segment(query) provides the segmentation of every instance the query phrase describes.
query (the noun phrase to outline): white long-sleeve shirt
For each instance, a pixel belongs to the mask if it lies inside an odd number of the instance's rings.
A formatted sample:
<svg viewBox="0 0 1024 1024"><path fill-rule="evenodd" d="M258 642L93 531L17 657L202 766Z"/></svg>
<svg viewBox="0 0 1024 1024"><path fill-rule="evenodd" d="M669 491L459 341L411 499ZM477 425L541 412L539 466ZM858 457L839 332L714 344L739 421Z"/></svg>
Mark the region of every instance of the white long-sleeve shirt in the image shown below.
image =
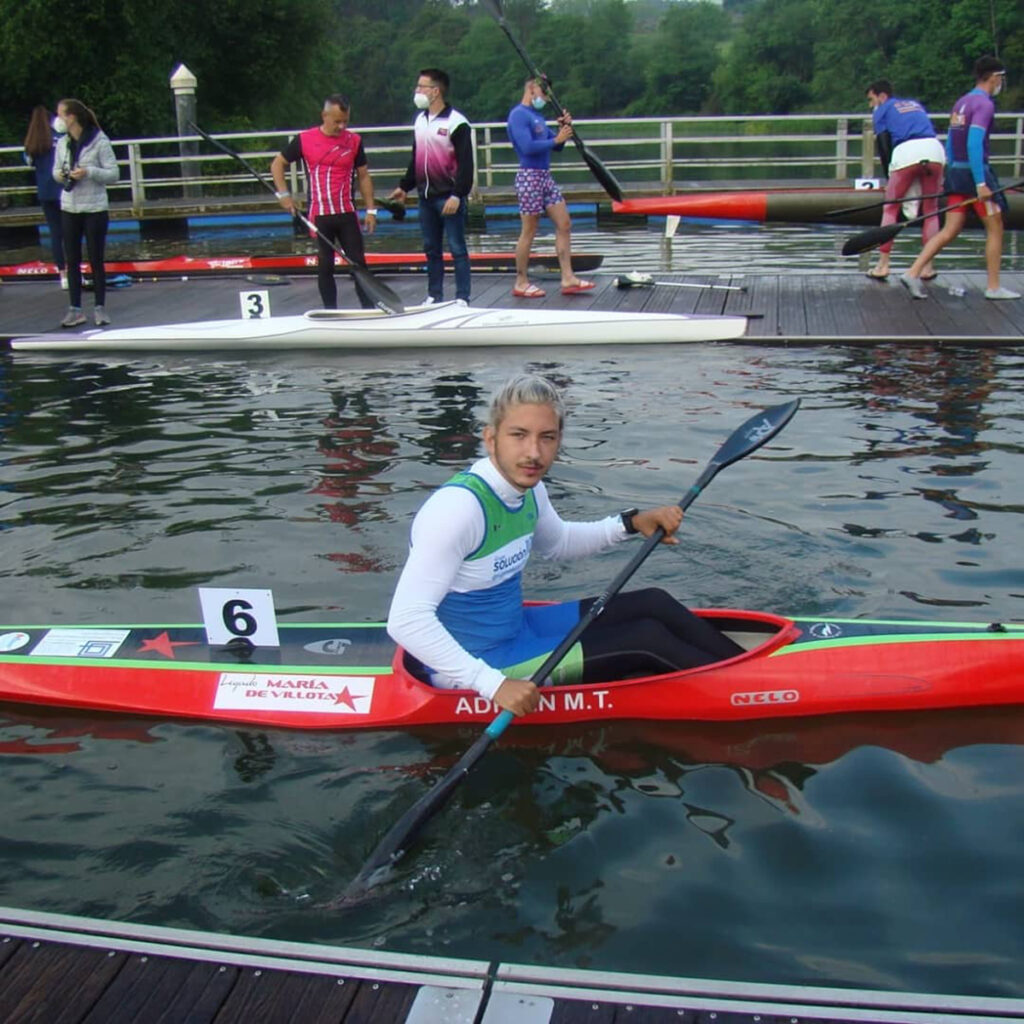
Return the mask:
<svg viewBox="0 0 1024 1024"><path fill-rule="evenodd" d="M477 497L464 487L441 487L425 502L412 521L410 553L394 593L387 624L388 633L395 642L432 669L436 685L451 688L470 688L491 700L505 677L501 671L466 651L437 618L437 608L451 590L464 561L478 548L484 539L485 517ZM546 560L580 558L603 550L629 537L618 514L594 522L565 522L553 509L542 481L533 488L538 507L537 522L533 538L533 550ZM508 507L518 508L525 494L506 480L489 458L480 459L469 470L482 478Z"/></svg>

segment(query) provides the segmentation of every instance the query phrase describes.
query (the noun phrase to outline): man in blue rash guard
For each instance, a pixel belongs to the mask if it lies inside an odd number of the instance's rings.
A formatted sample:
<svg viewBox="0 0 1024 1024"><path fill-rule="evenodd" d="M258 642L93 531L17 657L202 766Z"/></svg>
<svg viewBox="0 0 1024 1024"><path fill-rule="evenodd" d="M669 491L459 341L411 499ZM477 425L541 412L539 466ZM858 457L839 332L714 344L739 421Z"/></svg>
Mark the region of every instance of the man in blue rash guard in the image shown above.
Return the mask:
<svg viewBox="0 0 1024 1024"><path fill-rule="evenodd" d="M566 522L553 510L542 479L558 455L565 410L557 390L546 378L522 374L509 380L494 396L483 438L487 454L434 492L417 513L412 526L410 552L393 597L387 626L390 636L420 663L431 683L444 688L470 688L519 716L537 708L538 688L527 679L584 615L595 599L524 608L522 601L522 572L533 550L545 559L586 557L637 535L649 536L661 526L666 533L663 543L674 544L683 513L677 504L638 512L635 508L592 522ZM556 682L600 682L636 675L690 668L739 655L742 649L663 591L655 588L616 595L551 677Z"/></svg>
<svg viewBox="0 0 1024 1024"><path fill-rule="evenodd" d="M1003 210L1006 206L1005 193L992 194L1000 185L989 163L989 141L995 110L994 97L1001 92L1005 82L1005 66L998 57L983 56L974 63L975 87L957 100L953 107L946 144L947 162L945 182L948 193L947 202L952 205L977 197L971 205L984 226L986 234L985 254L987 275L986 298L992 300L1016 300L1021 295L1000 285L1000 275L1003 235ZM915 299L927 299L927 293L921 281L923 269L931 259L959 234L966 221L967 205L947 212L944 227L926 244L908 271L901 276L901 282Z"/></svg>
<svg viewBox="0 0 1024 1024"><path fill-rule="evenodd" d="M559 118L557 132L549 127L541 111L548 101L543 80L532 77L525 80L522 100L509 111L506 130L520 162L515 181L521 216L521 231L516 248L516 278L512 295L522 298L543 298L546 292L528 279L529 256L542 213L547 213L555 227L555 244L561 275L562 294L579 294L594 289L594 282L577 278L571 264L571 219L564 199L550 173L551 152L561 150L573 134L571 114L565 110Z"/></svg>

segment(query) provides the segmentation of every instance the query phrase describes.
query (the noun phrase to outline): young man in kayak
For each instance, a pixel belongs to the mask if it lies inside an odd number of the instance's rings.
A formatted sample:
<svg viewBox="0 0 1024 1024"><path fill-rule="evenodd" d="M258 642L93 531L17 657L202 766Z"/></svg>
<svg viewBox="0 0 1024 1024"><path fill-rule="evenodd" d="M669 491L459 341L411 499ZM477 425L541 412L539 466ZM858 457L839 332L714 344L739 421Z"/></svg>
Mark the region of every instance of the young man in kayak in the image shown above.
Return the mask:
<svg viewBox="0 0 1024 1024"><path fill-rule="evenodd" d="M595 599L523 608L521 576L533 549L543 558L582 558L638 535L649 536L660 527L667 533L663 543L672 544L683 516L678 504L642 511L632 509L592 522L563 522L551 505L542 479L558 455L565 411L558 390L545 378L523 374L509 380L494 396L483 438L487 454L433 493L413 520L409 555L395 591L388 619L390 636L421 663L430 682L443 688L470 688L519 716L536 708L539 698L537 687L527 678L577 623ZM738 646L659 589L616 595L551 677L560 683L610 681L632 674L665 672L709 663L742 653Z"/></svg>
<svg viewBox="0 0 1024 1024"><path fill-rule="evenodd" d="M546 212L555 227L555 245L561 273L561 290L563 294L578 294L594 288L594 283L578 278L572 269L571 254L571 220L565 201L550 172L550 160L552 151L560 151L573 135L571 115L566 111L561 115L557 132L548 126L541 112L548 101L543 79L531 77L525 81L522 100L510 110L507 121L507 133L520 162L515 181L521 219L521 231L516 248L516 278L512 295L523 298L543 298L546 292L528 279L529 256L542 213Z"/></svg>
<svg viewBox="0 0 1024 1024"><path fill-rule="evenodd" d="M927 292L922 283L925 269L933 258L960 233L966 221L968 205L972 208L984 226L986 235L985 256L987 275L986 300L1013 300L1021 298L1020 294L1000 285L1000 267L1003 239L1003 211L1007 206L1005 193L992 194L1001 187L989 161L989 142L995 111L994 97L1002 91L1006 73L1004 63L995 56L983 56L975 62L975 87L957 100L952 110L946 144L947 164L945 180L948 205L967 204L947 212L944 226L924 247L916 260L900 280L915 299L927 299Z"/></svg>
<svg viewBox="0 0 1024 1024"><path fill-rule="evenodd" d="M335 252L332 243L338 245L353 263L366 267L362 233L353 200L353 180L357 181L365 207L366 233L374 233L378 211L374 207L373 187L361 138L358 134L349 130L350 106L348 98L334 93L325 100L322 110L322 123L292 138L270 164L276 196L283 208L294 216L297 208L286 183L285 170L290 163L303 161L308 184L309 219L317 229L318 267L318 286L323 309L337 309L337 292L334 274ZM356 278L355 285L362 308L373 308L376 304L363 292Z"/></svg>

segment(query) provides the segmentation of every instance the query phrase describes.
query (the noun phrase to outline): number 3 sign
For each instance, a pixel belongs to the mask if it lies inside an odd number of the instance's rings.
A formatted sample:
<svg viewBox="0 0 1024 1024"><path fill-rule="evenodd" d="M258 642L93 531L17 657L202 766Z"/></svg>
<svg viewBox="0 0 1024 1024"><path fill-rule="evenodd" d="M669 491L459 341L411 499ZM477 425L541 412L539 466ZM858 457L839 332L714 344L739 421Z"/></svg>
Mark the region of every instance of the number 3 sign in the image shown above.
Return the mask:
<svg viewBox="0 0 1024 1024"><path fill-rule="evenodd" d="M247 639L254 646L274 647L280 645L271 590L217 588L198 588L208 645L224 645L237 638Z"/></svg>

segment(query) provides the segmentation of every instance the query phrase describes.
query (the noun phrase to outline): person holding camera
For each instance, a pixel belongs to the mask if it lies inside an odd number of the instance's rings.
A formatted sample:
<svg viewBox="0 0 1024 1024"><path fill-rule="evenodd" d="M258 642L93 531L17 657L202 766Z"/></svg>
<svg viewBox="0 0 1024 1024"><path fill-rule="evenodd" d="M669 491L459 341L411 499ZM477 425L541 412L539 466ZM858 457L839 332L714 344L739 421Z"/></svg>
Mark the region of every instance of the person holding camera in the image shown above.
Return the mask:
<svg viewBox="0 0 1024 1024"><path fill-rule="evenodd" d="M107 186L119 180L119 170L109 138L100 128L93 112L77 99L64 99L58 105L56 131L67 131L58 141L54 159L53 178L62 185L61 202L62 224L68 275L69 309L61 324L62 328L72 328L87 323L82 308L82 240L84 236L93 278L95 300L94 321L99 327L111 323L104 306L106 282L104 260L109 214Z"/></svg>

